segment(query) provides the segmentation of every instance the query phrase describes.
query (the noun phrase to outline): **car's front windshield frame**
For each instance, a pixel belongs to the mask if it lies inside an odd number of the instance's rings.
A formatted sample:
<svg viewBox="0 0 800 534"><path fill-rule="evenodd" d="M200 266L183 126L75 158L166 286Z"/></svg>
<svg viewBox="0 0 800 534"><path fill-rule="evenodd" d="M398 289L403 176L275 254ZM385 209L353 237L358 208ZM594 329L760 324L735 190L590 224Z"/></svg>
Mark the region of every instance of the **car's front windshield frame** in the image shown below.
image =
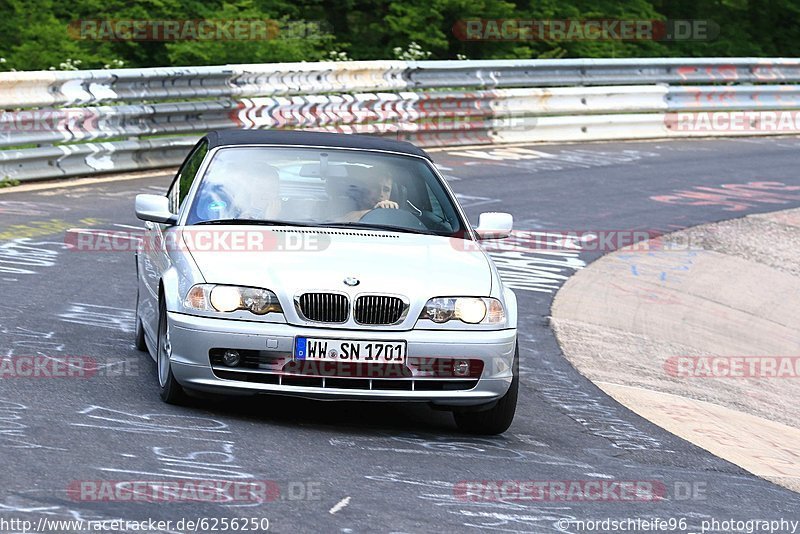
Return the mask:
<svg viewBox="0 0 800 534"><path fill-rule="evenodd" d="M433 163L426 158L417 155L391 151L345 147L333 147L309 145L244 144L246 145L226 145L212 148L208 153L181 208L177 224L184 226L189 226L210 221L208 220L192 220L190 215L195 207L202 187L215 160L222 151L247 149L292 150L324 151L330 153L338 153L353 152L362 153L371 157L402 158L421 164L431 176L419 178L423 181L430 180L438 187L438 191L430 190L440 203L445 202L449 208L450 214L457 227L452 231L427 231L413 232L408 228L397 226L393 228L380 228L385 231L394 231L402 233L426 233L446 237L455 237L463 239L476 239L465 214L450 186ZM367 230L371 229L370 224L355 222L351 224L336 223L327 225L323 222L317 222L309 226L322 228L329 227L342 227ZM304 221L280 218L281 226L302 226Z"/></svg>

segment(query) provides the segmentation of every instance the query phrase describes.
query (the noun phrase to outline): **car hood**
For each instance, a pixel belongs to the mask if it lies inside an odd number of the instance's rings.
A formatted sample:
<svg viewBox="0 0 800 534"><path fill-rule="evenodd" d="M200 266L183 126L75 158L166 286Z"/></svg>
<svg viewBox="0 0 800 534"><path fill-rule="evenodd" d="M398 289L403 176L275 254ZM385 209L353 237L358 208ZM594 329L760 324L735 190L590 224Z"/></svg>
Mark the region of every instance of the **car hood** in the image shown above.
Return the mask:
<svg viewBox="0 0 800 534"><path fill-rule="evenodd" d="M489 296L492 283L492 273L488 259L479 248L465 250L464 241L445 237L391 232L343 230L284 230L237 226L216 226L213 232L254 233L263 235L264 248L246 246L231 250L202 246L188 232L184 232L184 242L207 283L225 284L266 288L288 297L310 290L335 290L351 294L376 292L404 295L413 301L438 296ZM355 277L360 282L354 287L349 287L343 281L349 277Z"/></svg>

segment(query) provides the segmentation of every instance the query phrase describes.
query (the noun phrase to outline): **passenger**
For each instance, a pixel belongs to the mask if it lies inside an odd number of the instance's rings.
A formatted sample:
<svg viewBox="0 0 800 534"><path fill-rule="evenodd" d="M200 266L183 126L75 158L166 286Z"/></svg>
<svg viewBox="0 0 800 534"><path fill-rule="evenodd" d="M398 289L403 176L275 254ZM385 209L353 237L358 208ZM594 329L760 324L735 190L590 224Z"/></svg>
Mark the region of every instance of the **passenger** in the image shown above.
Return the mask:
<svg viewBox="0 0 800 534"><path fill-rule="evenodd" d="M244 193L237 200L241 210L238 218L247 219L274 219L279 217L281 211L280 182L280 177L277 169L269 164L251 163L245 181L246 185L242 189Z"/></svg>

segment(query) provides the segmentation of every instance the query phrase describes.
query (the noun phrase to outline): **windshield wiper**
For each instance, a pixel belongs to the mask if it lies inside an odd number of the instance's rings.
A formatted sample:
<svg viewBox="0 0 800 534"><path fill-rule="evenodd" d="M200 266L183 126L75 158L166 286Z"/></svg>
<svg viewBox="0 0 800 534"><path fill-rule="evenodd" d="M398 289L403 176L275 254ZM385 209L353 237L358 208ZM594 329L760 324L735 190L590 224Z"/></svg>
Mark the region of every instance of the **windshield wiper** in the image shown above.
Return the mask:
<svg viewBox="0 0 800 534"><path fill-rule="evenodd" d="M218 219L214 220L199 221L194 225L209 225L213 224L226 225L253 225L276 226L293 226L304 227L319 226L315 224L287 221L266 219L265 219Z"/></svg>
<svg viewBox="0 0 800 534"><path fill-rule="evenodd" d="M383 230L409 233L425 235L443 235L432 231L416 229L412 229L405 227L367 223L351 223L341 222L328 223L322 224L319 226L358 229L376 229Z"/></svg>

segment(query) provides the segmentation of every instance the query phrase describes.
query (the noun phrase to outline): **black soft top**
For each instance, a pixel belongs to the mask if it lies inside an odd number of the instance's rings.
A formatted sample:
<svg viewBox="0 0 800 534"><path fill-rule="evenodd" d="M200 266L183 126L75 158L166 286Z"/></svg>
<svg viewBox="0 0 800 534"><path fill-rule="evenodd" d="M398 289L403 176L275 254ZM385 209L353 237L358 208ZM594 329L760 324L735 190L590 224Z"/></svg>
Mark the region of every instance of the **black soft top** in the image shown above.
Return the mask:
<svg viewBox="0 0 800 534"><path fill-rule="evenodd" d="M209 148L233 145L270 145L299 145L341 148L349 148L387 151L423 157L431 161L431 157L426 152L411 143L367 136L338 133L330 133L307 131L251 130L240 129L213 130L206 135L209 142Z"/></svg>

